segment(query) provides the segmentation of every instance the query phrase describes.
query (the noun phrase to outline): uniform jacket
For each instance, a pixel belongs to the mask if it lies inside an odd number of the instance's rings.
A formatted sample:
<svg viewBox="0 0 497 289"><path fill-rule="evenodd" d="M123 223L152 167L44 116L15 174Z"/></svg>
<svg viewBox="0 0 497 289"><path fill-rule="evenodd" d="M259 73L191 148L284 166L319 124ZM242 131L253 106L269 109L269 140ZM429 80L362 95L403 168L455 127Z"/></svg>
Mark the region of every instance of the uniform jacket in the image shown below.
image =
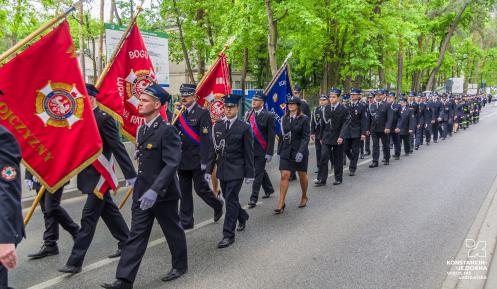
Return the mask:
<svg viewBox="0 0 497 289"><path fill-rule="evenodd" d="M212 128L212 138L213 146L211 146L211 151L209 155L209 160L207 164L207 173L212 173L215 163L217 163L217 177L222 181L229 181L238 180L246 178L254 178L255 173L254 168L254 146L253 133L250 125L237 118L228 130L226 128L226 120L219 120Z"/></svg>
<svg viewBox="0 0 497 289"><path fill-rule="evenodd" d="M443 122L448 122L453 120L454 116L453 106L452 106L451 102L447 101L446 102L442 102L442 104L440 114L440 118L441 118Z"/></svg>
<svg viewBox="0 0 497 289"><path fill-rule="evenodd" d="M433 118L436 120L434 121L438 121L438 117L440 116L442 107L442 102L439 100L435 101L432 101L430 102L432 106L433 112Z"/></svg>
<svg viewBox="0 0 497 289"><path fill-rule="evenodd" d="M414 111L410 108L406 106L406 107L400 109L400 116L396 126L396 128L400 129L400 135L410 135L409 130L415 131L416 122L414 114Z"/></svg>
<svg viewBox="0 0 497 289"><path fill-rule="evenodd" d="M196 170L201 169L201 164L206 165L211 144L210 137L210 132L212 124L209 111L201 107L196 102L189 113L186 109L184 115L189 124L197 134L200 140L200 144L196 144L189 136L181 131L181 125L179 119L175 124L181 136L181 149L182 153L181 162L179 168L181 170Z"/></svg>
<svg viewBox="0 0 497 289"><path fill-rule="evenodd" d="M305 114L301 114L292 121L290 116L284 116L282 120L282 137L279 142L278 153L282 159L295 160L297 153L302 153L305 159L309 154L308 145L310 137L310 126L309 119Z"/></svg>
<svg viewBox="0 0 497 289"><path fill-rule="evenodd" d="M273 113L270 112L264 109L263 109L255 116L255 120L260 133L268 145L265 151L262 146L257 139L254 131L254 156L274 155L275 129L275 121ZM255 112L253 110L246 113L244 118L247 123L251 126L250 119L251 115Z"/></svg>
<svg viewBox="0 0 497 289"><path fill-rule="evenodd" d="M381 103L376 102L369 104L370 118L370 132L384 132L385 128L392 128L393 114L389 103L385 101L379 102Z"/></svg>
<svg viewBox="0 0 497 289"><path fill-rule="evenodd" d="M16 139L7 129L0 125L0 201L0 243L5 244L18 244L25 235L23 221L21 202L21 174L20 169L21 153L19 145Z"/></svg>
<svg viewBox="0 0 497 289"><path fill-rule="evenodd" d="M391 130L395 129L397 126L398 118L399 120L400 116L401 105L397 103L390 103L390 107L392 111L392 123Z"/></svg>
<svg viewBox="0 0 497 289"><path fill-rule="evenodd" d="M344 138L358 138L362 136L360 135L365 135L368 130L367 115L367 109L366 105L360 102L356 102L355 104L351 102L347 107L349 113L349 117L348 121L345 126Z"/></svg>
<svg viewBox="0 0 497 289"><path fill-rule="evenodd" d="M310 122L311 127L310 128L310 133L314 135L316 140L319 140L320 135L322 130L322 126L321 121L323 111L321 105L317 107L316 106L312 112Z"/></svg>
<svg viewBox="0 0 497 289"><path fill-rule="evenodd" d="M434 116L432 103L428 102L426 102L425 104L424 102L424 107L422 116L423 118L423 122L425 125L429 124L435 119Z"/></svg>
<svg viewBox="0 0 497 289"><path fill-rule="evenodd" d="M323 128L321 134L320 139L324 144L331 145L337 145L337 138L344 138L346 131L346 125L349 121L350 116L349 111L343 104L338 104L334 111L331 105L325 106L323 110L323 116L321 120L322 126Z"/></svg>
<svg viewBox="0 0 497 289"><path fill-rule="evenodd" d="M160 115L149 127L145 129L146 125L141 125L138 131L137 138L138 176L134 188L133 200L137 201L147 190L151 189L159 195L158 201L165 200L178 200L181 196L178 179L176 173L181 161L181 142L180 137L175 127L165 122Z"/></svg>
<svg viewBox="0 0 497 289"><path fill-rule="evenodd" d="M103 148L102 153L108 160L113 154L126 179L131 179L136 177L136 173L131 160L123 144L120 139L116 123L112 117L99 109L100 108L95 108L94 113L97 124L103 143ZM90 165L77 175L77 188L85 194L92 194L97 184L101 175L92 165Z"/></svg>
<svg viewBox="0 0 497 289"><path fill-rule="evenodd" d="M419 103L418 103L414 101L412 102L408 102L408 105L407 105L413 112L414 119L415 123L415 127L418 123L418 117L419 107Z"/></svg>

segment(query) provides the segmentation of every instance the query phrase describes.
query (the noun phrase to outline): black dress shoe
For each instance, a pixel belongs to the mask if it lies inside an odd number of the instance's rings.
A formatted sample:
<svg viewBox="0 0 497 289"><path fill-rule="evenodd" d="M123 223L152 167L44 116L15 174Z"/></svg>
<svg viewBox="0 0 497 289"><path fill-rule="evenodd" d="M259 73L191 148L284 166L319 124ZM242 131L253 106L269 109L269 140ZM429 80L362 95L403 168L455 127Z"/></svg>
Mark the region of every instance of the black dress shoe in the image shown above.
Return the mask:
<svg viewBox="0 0 497 289"><path fill-rule="evenodd" d="M183 225L182 223L182 226L183 230L187 230L195 228L194 227L194 225L193 224L189 225Z"/></svg>
<svg viewBox="0 0 497 289"><path fill-rule="evenodd" d="M419 146L417 146L416 145L415 150L418 150L419 148Z"/></svg>
<svg viewBox="0 0 497 289"><path fill-rule="evenodd" d="M246 222L242 222L244 223L239 223L237 228L236 231L239 232L244 231L246 227Z"/></svg>
<svg viewBox="0 0 497 289"><path fill-rule="evenodd" d="M43 258L48 256L57 255L59 254L58 246L56 245L52 246L48 246L44 244L43 244L38 252L34 253L28 255L28 257L34 259L38 259Z"/></svg>
<svg viewBox="0 0 497 289"><path fill-rule="evenodd" d="M389 165L389 161L385 161L383 164L386 166L387 165Z"/></svg>
<svg viewBox="0 0 497 289"><path fill-rule="evenodd" d="M335 181L334 180L333 185L339 185L343 182L339 181Z"/></svg>
<svg viewBox="0 0 497 289"><path fill-rule="evenodd" d="M370 151L366 151L364 155L368 156L372 153Z"/></svg>
<svg viewBox="0 0 497 289"><path fill-rule="evenodd" d="M360 154L360 159L364 159L364 154Z"/></svg>
<svg viewBox="0 0 497 289"><path fill-rule="evenodd" d="M223 209L224 203L220 198L221 202L221 207L220 209L215 211L214 214L214 222L220 221L219 220L223 215Z"/></svg>
<svg viewBox="0 0 497 289"><path fill-rule="evenodd" d="M82 268L81 266L75 266L66 265L58 270L59 272L72 274L76 274L81 272Z"/></svg>
<svg viewBox="0 0 497 289"><path fill-rule="evenodd" d="M133 288L133 284L123 280L119 279L118 279L111 283L105 283L101 284L101 287L108 289L131 289Z"/></svg>
<svg viewBox="0 0 497 289"><path fill-rule="evenodd" d="M396 160L400 160L400 156L394 156L395 161Z"/></svg>
<svg viewBox="0 0 497 289"><path fill-rule="evenodd" d="M256 202L250 201L248 204L248 208L251 209L256 207Z"/></svg>
<svg viewBox="0 0 497 289"><path fill-rule="evenodd" d="M438 141L439 140L434 140L434 143L437 143Z"/></svg>
<svg viewBox="0 0 497 289"><path fill-rule="evenodd" d="M225 248L231 246L235 241L235 239L233 238L224 238L218 243L217 247L220 248Z"/></svg>
<svg viewBox="0 0 497 289"><path fill-rule="evenodd" d="M315 183L314 186L317 187L325 186L327 184L324 182L319 181Z"/></svg>
<svg viewBox="0 0 497 289"><path fill-rule="evenodd" d="M116 258L120 257L122 252L121 253L121 249L117 249L113 254L109 255L108 254L108 258L113 259L111 258Z"/></svg>
<svg viewBox="0 0 497 289"><path fill-rule="evenodd" d="M177 269L173 268L162 278L160 279L165 282L166 282L174 280L178 278L187 273L188 269L187 268L183 269Z"/></svg>
<svg viewBox="0 0 497 289"><path fill-rule="evenodd" d="M373 168L378 167L378 162L374 162L374 160L369 166L369 168Z"/></svg>
<svg viewBox="0 0 497 289"><path fill-rule="evenodd" d="M271 197L271 195L275 192L273 191L274 192L265 193L264 197L263 195L262 198L262 199L266 199Z"/></svg>
<svg viewBox="0 0 497 289"><path fill-rule="evenodd" d="M286 205L286 203L284 203L283 207L279 209L275 209L274 211L274 215L284 214L282 213L284 212Z"/></svg>
<svg viewBox="0 0 497 289"><path fill-rule="evenodd" d="M355 170L349 170L349 176L354 176L355 174Z"/></svg>

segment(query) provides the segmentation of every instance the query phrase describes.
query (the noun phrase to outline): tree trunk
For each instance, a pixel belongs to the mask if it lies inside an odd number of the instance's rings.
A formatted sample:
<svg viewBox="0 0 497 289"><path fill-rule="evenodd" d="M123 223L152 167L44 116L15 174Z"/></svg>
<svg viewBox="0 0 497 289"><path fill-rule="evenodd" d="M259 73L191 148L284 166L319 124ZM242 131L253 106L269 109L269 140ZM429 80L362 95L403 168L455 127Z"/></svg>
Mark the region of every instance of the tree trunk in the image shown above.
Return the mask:
<svg viewBox="0 0 497 289"><path fill-rule="evenodd" d="M84 19L83 2L80 2L79 8L79 19L78 23L79 35L79 44L80 60L80 64L84 80L85 80L86 83L86 67L85 63L84 46L84 40L83 25Z"/></svg>
<svg viewBox="0 0 497 289"><path fill-rule="evenodd" d="M99 76L102 71L104 62L103 54L104 56L103 49L104 28L104 8L105 0L100 0L100 31L99 35L98 52L98 74Z"/></svg>
<svg viewBox="0 0 497 289"><path fill-rule="evenodd" d="M447 35L446 35L440 50L440 53L436 66L431 73L427 84L427 89L432 90L436 87L434 87L435 77L436 75L440 69L441 66L444 58L444 56L450 42L452 36L463 14L470 2L470 0L466 0L462 7L460 11L454 19L452 23L449 28Z"/></svg>
<svg viewBox="0 0 497 289"><path fill-rule="evenodd" d="M117 8L115 0L111 0L111 5L110 22L113 23L113 17L116 17L117 23L122 26L122 21Z"/></svg>
<svg viewBox="0 0 497 289"><path fill-rule="evenodd" d="M278 69L277 64L276 54L277 40L277 22L274 20L270 0L265 0L265 3L268 20L268 46L269 60L272 76L276 75Z"/></svg>
<svg viewBox="0 0 497 289"><path fill-rule="evenodd" d="M195 84L196 83L194 77L188 53L184 39L182 25L179 16L179 10L177 7L177 1L173 0L173 3L175 11L176 24L178 28L180 41L185 61L187 69L187 73L189 78L189 82L193 84Z"/></svg>
<svg viewBox="0 0 497 289"><path fill-rule="evenodd" d="M399 43L399 48L397 58L397 96L400 96L402 89L403 68L403 52L404 54L403 47L403 41L401 37Z"/></svg>
<svg viewBox="0 0 497 289"><path fill-rule="evenodd" d="M246 92L246 80L248 72L248 64L249 66L248 59L248 49L246 46L243 50L243 62L241 78L242 101L242 107L241 112L243 116L245 113L245 102L246 96L245 98Z"/></svg>

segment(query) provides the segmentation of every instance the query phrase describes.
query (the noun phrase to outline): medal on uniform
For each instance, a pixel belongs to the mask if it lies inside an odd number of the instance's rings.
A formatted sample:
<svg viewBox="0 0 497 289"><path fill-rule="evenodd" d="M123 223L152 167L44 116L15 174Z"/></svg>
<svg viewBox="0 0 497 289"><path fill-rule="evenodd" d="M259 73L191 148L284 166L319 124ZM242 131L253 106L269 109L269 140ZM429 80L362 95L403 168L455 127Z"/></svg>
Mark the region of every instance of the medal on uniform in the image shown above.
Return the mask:
<svg viewBox="0 0 497 289"><path fill-rule="evenodd" d="M1 177L6 181L11 181L15 179L17 175L16 169L15 168L10 166L5 166L1 171Z"/></svg>
<svg viewBox="0 0 497 289"><path fill-rule="evenodd" d="M151 148L152 150L153 146L150 142L149 144L147 144L146 148L150 150Z"/></svg>

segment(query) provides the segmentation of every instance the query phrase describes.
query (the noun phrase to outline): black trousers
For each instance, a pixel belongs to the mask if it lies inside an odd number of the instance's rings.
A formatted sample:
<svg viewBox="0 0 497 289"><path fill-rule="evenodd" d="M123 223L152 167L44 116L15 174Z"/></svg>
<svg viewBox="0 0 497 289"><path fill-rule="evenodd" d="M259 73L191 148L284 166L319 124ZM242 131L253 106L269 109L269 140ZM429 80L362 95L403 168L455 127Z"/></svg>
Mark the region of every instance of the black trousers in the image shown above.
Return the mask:
<svg viewBox="0 0 497 289"><path fill-rule="evenodd" d="M365 151L366 153L370 153L371 151L370 146L371 148L371 135L369 134L365 136L367 137L366 138L364 144L365 142Z"/></svg>
<svg viewBox="0 0 497 289"><path fill-rule="evenodd" d="M250 202L251 201L256 203L258 201L259 193L261 186L262 186L266 194L270 194L274 193L274 189L271 182L268 174L265 169L266 163L265 156L255 156L254 159L255 172L255 176L254 181L252 185L252 193L250 198Z"/></svg>
<svg viewBox="0 0 497 289"><path fill-rule="evenodd" d="M106 192L102 201L95 194L88 194L87 200L83 209L81 223L81 228L75 240L70 257L67 262L67 265L74 266L82 266L86 253L93 239L99 218L101 217L111 233L118 241L118 248L122 248L127 239L129 234L129 230L126 223L110 195L110 192Z"/></svg>
<svg viewBox="0 0 497 289"><path fill-rule="evenodd" d="M433 139L434 141L438 141L439 133L440 123L437 121L435 121L432 125L432 131Z"/></svg>
<svg viewBox="0 0 497 289"><path fill-rule="evenodd" d="M432 125L433 124L429 123L427 125L426 123L424 130L426 141L426 143L430 143L432 135Z"/></svg>
<svg viewBox="0 0 497 289"><path fill-rule="evenodd" d="M186 269L188 266L186 237L184 231L181 226L178 211L178 200L163 201L158 200L151 209L143 210L140 209L140 202L133 200L132 209L132 213L131 228L129 236L122 250L122 254L116 272L116 278L128 281L134 283L137 274L143 257L145 253L155 219L157 220L166 239L171 255L171 261L172 267L179 270Z"/></svg>
<svg viewBox="0 0 497 289"><path fill-rule="evenodd" d="M321 182L326 183L328 176L328 162L332 159L335 180L342 182L343 169L343 165L344 145L334 145L322 144L322 152L320 166L318 174L318 180Z"/></svg>
<svg viewBox="0 0 497 289"><path fill-rule="evenodd" d="M393 142L394 150L394 155L396 156L400 156L401 152L401 142L400 135L394 132L389 134L391 135L391 141Z"/></svg>
<svg viewBox="0 0 497 289"><path fill-rule="evenodd" d="M350 161L349 166L349 170L354 171L356 170L359 156L359 152L361 141L360 137L358 138L348 138L344 139L344 151Z"/></svg>
<svg viewBox="0 0 497 289"><path fill-rule="evenodd" d="M412 134L407 134L409 135L400 135L400 140L403 144L404 148L404 152L405 154L409 154L411 151L411 138ZM399 154L400 156L400 153Z"/></svg>
<svg viewBox="0 0 497 289"><path fill-rule="evenodd" d="M243 179L238 180L226 181L220 181L222 191L226 204L226 210L224 223L223 228L223 238L235 238L235 231L237 222L246 222L249 217L248 213L241 207L239 200L239 194L243 183Z"/></svg>
<svg viewBox="0 0 497 289"><path fill-rule="evenodd" d="M320 140L316 138L315 141L316 159L317 163L316 164L319 171L319 169L321 156L321 152L322 148L321 140Z"/></svg>
<svg viewBox="0 0 497 289"><path fill-rule="evenodd" d="M423 144L424 134L425 129L424 124L422 124L418 126L420 127L416 127L416 141L415 146L418 147Z"/></svg>
<svg viewBox="0 0 497 289"><path fill-rule="evenodd" d="M414 132L410 134L409 135L409 139L410 147L411 153L413 149L415 144L415 132Z"/></svg>
<svg viewBox="0 0 497 289"><path fill-rule="evenodd" d="M211 190L208 183L204 178L204 171L200 170L178 170L179 181L182 195L180 206L180 218L181 224L185 227L190 227L194 225L194 208L192 192L192 182L196 193L204 202L217 212L223 208L223 204L221 200L217 198Z"/></svg>
<svg viewBox="0 0 497 289"><path fill-rule="evenodd" d="M47 246L56 246L59 238L59 223L61 227L74 237L78 234L79 228L78 224L76 224L66 211L60 205L62 195L64 187L62 187L53 193L46 192L43 197L40 201L40 206L43 214L45 226L45 230L43 236L44 244Z"/></svg>
<svg viewBox="0 0 497 289"><path fill-rule="evenodd" d="M389 135L386 134L382 132L372 132L371 135L373 144L372 161L374 162L378 162L379 158L380 150L380 145L379 143L381 138L381 140L383 151L383 158L388 161L389 161L390 157Z"/></svg>
<svg viewBox="0 0 497 289"><path fill-rule="evenodd" d="M2 265L0 265L0 289L8 289L11 287L8 287L8 270Z"/></svg>

